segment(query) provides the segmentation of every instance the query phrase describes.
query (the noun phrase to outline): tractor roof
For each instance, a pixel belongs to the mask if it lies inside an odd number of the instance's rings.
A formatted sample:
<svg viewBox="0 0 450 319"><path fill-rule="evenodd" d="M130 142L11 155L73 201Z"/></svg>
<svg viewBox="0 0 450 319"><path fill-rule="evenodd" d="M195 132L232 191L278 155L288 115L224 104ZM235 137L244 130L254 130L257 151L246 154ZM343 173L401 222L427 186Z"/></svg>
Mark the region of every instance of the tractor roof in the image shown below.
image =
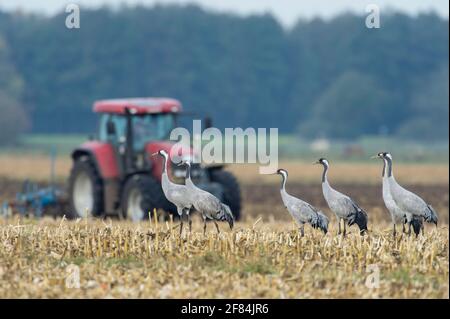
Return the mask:
<svg viewBox="0 0 450 319"><path fill-rule="evenodd" d="M106 113L125 114L125 109L129 108L133 114L145 114L168 113L177 113L181 112L182 108L181 103L175 99L165 98L131 98L127 99L118 99L104 100L98 101L94 103L94 112L101 113Z"/></svg>

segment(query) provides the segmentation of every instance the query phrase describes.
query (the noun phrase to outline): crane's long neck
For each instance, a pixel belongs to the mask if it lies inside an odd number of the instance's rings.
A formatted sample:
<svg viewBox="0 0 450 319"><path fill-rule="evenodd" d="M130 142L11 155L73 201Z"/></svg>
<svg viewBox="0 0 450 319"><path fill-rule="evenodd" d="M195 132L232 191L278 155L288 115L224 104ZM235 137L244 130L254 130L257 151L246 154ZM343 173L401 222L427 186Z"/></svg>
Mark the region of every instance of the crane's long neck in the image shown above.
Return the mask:
<svg viewBox="0 0 450 319"><path fill-rule="evenodd" d="M162 155L163 159L162 166L163 167L162 169L161 182L162 188L165 194L171 182L169 179L167 172L167 165L168 159L166 154Z"/></svg>
<svg viewBox="0 0 450 319"><path fill-rule="evenodd" d="M383 165L382 176L383 178L386 177L386 159L383 159Z"/></svg>
<svg viewBox="0 0 450 319"><path fill-rule="evenodd" d="M322 183L328 182L327 177L328 169L328 165L323 165L324 168L322 176Z"/></svg>
<svg viewBox="0 0 450 319"><path fill-rule="evenodd" d="M168 160L166 156L168 155L162 155L163 159L162 168L162 174L166 174L167 176L167 164Z"/></svg>
<svg viewBox="0 0 450 319"><path fill-rule="evenodd" d="M163 159L162 167L162 174L161 179L162 177L162 182L167 184L170 183L170 182L167 171L168 162L168 158L167 155L162 155Z"/></svg>
<svg viewBox="0 0 450 319"><path fill-rule="evenodd" d="M185 185L189 187L193 188L197 187L195 185L192 181L191 176L191 165L188 164L187 163L186 168Z"/></svg>
<svg viewBox="0 0 450 319"><path fill-rule="evenodd" d="M282 173L282 180L280 190L281 197L283 202L286 206L286 201L289 195L288 194L286 190L287 175L284 173Z"/></svg>
<svg viewBox="0 0 450 319"><path fill-rule="evenodd" d="M387 157L384 159L386 160L387 176L389 178L393 176L392 161L393 160Z"/></svg>
<svg viewBox="0 0 450 319"><path fill-rule="evenodd" d="M186 165L186 174L185 178L187 182L188 181L192 182L191 177L191 167L188 163L188 165Z"/></svg>
<svg viewBox="0 0 450 319"><path fill-rule="evenodd" d="M282 192L286 192L286 188L287 176L285 174L281 174L282 176L282 180L280 190Z"/></svg>

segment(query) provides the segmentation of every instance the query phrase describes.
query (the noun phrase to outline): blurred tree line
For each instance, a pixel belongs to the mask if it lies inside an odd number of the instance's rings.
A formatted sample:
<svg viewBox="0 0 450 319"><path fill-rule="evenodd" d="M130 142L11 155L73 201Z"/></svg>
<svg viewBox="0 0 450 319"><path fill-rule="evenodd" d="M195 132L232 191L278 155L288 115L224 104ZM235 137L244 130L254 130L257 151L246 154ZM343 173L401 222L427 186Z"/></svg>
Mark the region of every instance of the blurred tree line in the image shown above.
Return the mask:
<svg viewBox="0 0 450 319"><path fill-rule="evenodd" d="M137 7L133 8L81 10L81 28L70 30L65 27L66 14L62 13L52 17L0 13L0 131L4 132L4 123L16 123L12 129L6 124L6 136L28 125L23 108L29 116L33 133L65 133L92 132L97 120L90 110L95 99L138 96L167 96L180 99L187 110L212 115L217 127L278 127L282 133L299 133L307 137L354 138L362 135L385 134L417 139L448 139L449 90L448 85L448 21L433 14L424 14L414 17L396 13L382 14L381 29L366 29L364 16L345 14L329 20L316 19L309 21L300 20L292 29L286 31L272 15L240 16L207 12L196 6L157 6L151 8Z"/></svg>
<svg viewBox="0 0 450 319"><path fill-rule="evenodd" d="M14 68L11 58L9 49L6 42L0 35L0 145L4 145L13 143L18 135L28 128L28 118L23 108L19 102L22 96L23 84L22 80Z"/></svg>

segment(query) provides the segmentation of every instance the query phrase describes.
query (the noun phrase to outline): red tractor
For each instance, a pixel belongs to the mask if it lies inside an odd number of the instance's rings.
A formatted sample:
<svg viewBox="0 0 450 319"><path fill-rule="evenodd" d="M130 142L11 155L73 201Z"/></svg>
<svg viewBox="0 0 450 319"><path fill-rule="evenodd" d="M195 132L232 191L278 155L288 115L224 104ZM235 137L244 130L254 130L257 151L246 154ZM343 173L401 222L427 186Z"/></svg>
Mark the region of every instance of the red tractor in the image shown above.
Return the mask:
<svg viewBox="0 0 450 319"><path fill-rule="evenodd" d="M87 141L72 152L73 166L69 179L70 217L75 218L87 216L116 215L135 221L144 219L156 208L173 214L177 211L174 206L166 200L161 187L162 159L158 156L150 155L162 149L169 153L174 143L168 140L171 130L176 127L183 108L177 100L165 98L134 98L97 101L94 105L94 112L100 113L100 121L98 139ZM241 206L240 187L235 177L223 169L223 165L215 166L205 166L198 164L192 164L191 177L197 185L215 195L230 207L237 220L240 216ZM168 171L173 182L184 183L185 169L170 161ZM195 156L191 150L189 156Z"/></svg>

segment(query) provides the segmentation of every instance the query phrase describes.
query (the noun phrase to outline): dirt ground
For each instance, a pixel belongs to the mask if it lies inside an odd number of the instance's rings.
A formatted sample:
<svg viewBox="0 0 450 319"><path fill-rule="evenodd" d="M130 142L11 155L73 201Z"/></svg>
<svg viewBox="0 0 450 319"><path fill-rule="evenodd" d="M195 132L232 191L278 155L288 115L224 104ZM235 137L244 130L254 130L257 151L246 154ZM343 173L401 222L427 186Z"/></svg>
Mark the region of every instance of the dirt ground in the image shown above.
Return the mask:
<svg viewBox="0 0 450 319"><path fill-rule="evenodd" d="M266 219L273 219L286 221L291 219L281 203L278 184L256 183L243 183L241 186L242 191L243 217L255 218L262 217ZM389 216L382 199L381 189L381 185L369 184L355 184L339 183L332 186L340 191L350 196L362 207L367 211L372 222L389 222ZM449 186L444 184L438 184L436 185L405 185L405 187L418 194L434 207L438 212L441 224L448 224L449 220ZM328 209L324 200L320 184L310 184L291 182L287 187L289 193L302 199L321 209L329 216L333 219L331 212ZM17 192L21 190L22 185L21 181L4 178L0 178L0 203L6 200L13 200ZM64 189L66 185L60 182L58 186ZM45 186L46 182L39 185Z"/></svg>

